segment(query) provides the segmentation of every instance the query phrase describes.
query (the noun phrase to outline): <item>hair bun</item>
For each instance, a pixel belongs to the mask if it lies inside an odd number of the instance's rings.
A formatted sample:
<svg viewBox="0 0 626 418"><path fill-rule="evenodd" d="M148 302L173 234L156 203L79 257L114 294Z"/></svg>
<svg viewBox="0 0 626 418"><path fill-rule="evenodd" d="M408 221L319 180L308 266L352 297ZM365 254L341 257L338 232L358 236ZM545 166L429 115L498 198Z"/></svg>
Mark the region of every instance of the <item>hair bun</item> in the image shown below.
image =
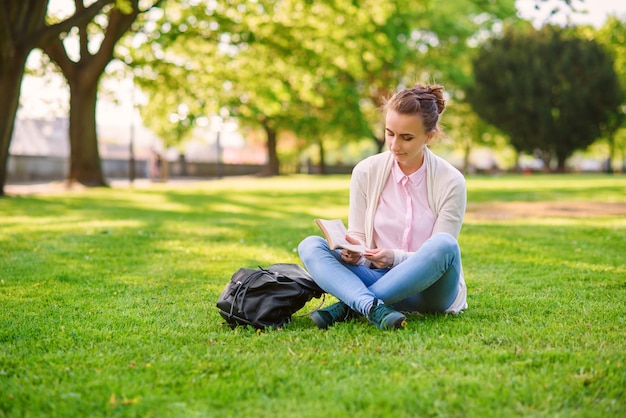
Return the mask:
<svg viewBox="0 0 626 418"><path fill-rule="evenodd" d="M435 84L431 85L427 85L419 83L416 83L412 89L420 99L427 99L435 101L437 108L437 113L440 114L445 110L444 87L441 85Z"/></svg>
<svg viewBox="0 0 626 418"><path fill-rule="evenodd" d="M446 106L444 96L444 90L443 86L435 84L431 85L416 83L412 88L402 89L393 94L390 99L385 99L383 103L383 110L386 114L390 110L406 115L413 115L418 114L421 116L423 125L426 132L431 132L440 133L441 129L439 125L439 115L445 110Z"/></svg>
<svg viewBox="0 0 626 418"><path fill-rule="evenodd" d="M429 86L428 87L429 93L433 95L437 105L438 111L439 115L440 114L444 111L446 106L445 103L444 94L444 90L443 86L439 85L431 85Z"/></svg>

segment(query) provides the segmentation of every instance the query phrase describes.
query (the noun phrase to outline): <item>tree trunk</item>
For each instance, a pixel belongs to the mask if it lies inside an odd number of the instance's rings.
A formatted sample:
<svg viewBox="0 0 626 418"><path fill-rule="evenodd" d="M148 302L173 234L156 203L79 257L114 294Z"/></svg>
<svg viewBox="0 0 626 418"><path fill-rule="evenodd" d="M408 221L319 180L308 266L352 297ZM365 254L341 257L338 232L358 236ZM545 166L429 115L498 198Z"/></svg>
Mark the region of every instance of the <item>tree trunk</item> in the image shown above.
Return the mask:
<svg viewBox="0 0 626 418"><path fill-rule="evenodd" d="M133 7L128 14L115 7L104 13L108 15L108 23L104 31L99 50L93 54L89 50L90 41L100 35L89 30L90 26L89 20L85 20L77 24L80 58L77 62L70 58L61 37L57 36L41 42L39 46L61 70L70 85L70 126L69 133L71 149L70 156L70 170L68 174L68 184L78 182L87 186L106 186L102 170L98 147L96 127L96 105L99 80L112 58L115 45L128 29L138 14L138 0L132 0L129 5ZM84 1L76 1L77 14L89 9L84 7ZM107 3L111 0L98 0Z"/></svg>
<svg viewBox="0 0 626 418"><path fill-rule="evenodd" d="M323 143L324 142L320 139L318 142L319 146L319 174L323 174L322 175L326 174L325 153L325 149Z"/></svg>
<svg viewBox="0 0 626 418"><path fill-rule="evenodd" d="M567 158L563 156L557 156L557 165L556 172L559 173L565 173L566 169L566 162Z"/></svg>
<svg viewBox="0 0 626 418"><path fill-rule="evenodd" d="M7 178L9 150L14 128L15 120L18 107L22 81L25 67L26 56L15 54L13 64L4 72L0 75L0 90L5 98L0 101L0 197L5 195L4 188Z"/></svg>
<svg viewBox="0 0 626 418"><path fill-rule="evenodd" d="M280 174L279 168L279 160L277 154L277 133L275 129L271 128L267 122L263 122L263 126L267 136L267 142L268 162L263 174L267 176L274 176Z"/></svg>
<svg viewBox="0 0 626 418"><path fill-rule="evenodd" d="M467 175L467 174L471 174L469 172L469 159L471 151L471 141L467 141L465 144L464 150L463 165L463 173Z"/></svg>
<svg viewBox="0 0 626 418"><path fill-rule="evenodd" d="M613 135L610 135L608 139L609 151L608 159L607 162L606 173L609 174L613 174L612 162L613 162L615 155L615 140Z"/></svg>
<svg viewBox="0 0 626 418"><path fill-rule="evenodd" d="M521 162L521 153L515 147L514 149L515 161L514 172L518 174L521 174L523 170L522 171Z"/></svg>
<svg viewBox="0 0 626 418"><path fill-rule="evenodd" d="M164 155L161 160L160 170L159 175L159 180L165 182L169 181L170 171L170 165L168 160Z"/></svg>
<svg viewBox="0 0 626 418"><path fill-rule="evenodd" d="M0 196L4 196L4 188L7 177L8 154L13 133L26 60L33 48L43 45L79 24L83 24L91 19L113 0L97 0L91 3L87 8L78 6L84 4L76 2L77 11L71 16L64 20L48 26L45 21L48 5L48 0L5 0L0 3L0 20L2 24L0 32L0 91L3 97L0 104Z"/></svg>
<svg viewBox="0 0 626 418"><path fill-rule="evenodd" d="M89 186L105 186L106 183L103 176L98 147L96 127L96 111L98 78L87 77L81 78L79 72L77 78L68 81L70 85L70 110L69 135L71 148L70 165L68 180L70 184L77 182Z"/></svg>
<svg viewBox="0 0 626 418"><path fill-rule="evenodd" d="M541 160L543 161L544 167L543 171L546 173L550 173L552 172L552 168L551 163L553 159L553 155L555 155L551 152L547 152L545 150L541 152ZM560 172L558 171L561 165L561 163L563 163L563 167L564 167L564 160L563 158L563 162L561 160L561 156L557 154L556 157L557 163L557 167L556 172Z"/></svg>

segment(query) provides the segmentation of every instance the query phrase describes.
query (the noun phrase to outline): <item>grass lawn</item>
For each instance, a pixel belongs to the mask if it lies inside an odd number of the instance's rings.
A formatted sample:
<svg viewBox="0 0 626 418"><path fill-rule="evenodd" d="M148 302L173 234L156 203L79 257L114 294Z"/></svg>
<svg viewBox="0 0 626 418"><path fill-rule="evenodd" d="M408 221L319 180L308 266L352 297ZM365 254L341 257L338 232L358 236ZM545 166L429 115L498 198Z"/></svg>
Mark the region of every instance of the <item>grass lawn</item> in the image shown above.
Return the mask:
<svg viewBox="0 0 626 418"><path fill-rule="evenodd" d="M468 216L460 236L470 309L457 316L436 315L410 316L406 330L384 332L362 321L343 323L320 332L305 315L320 303L314 298L284 329L261 332L224 327L214 303L236 268L299 261L295 247L304 236L318 233L314 217L348 217L348 176L297 176L267 179L227 179L177 187L158 183L146 188L115 188L0 198L0 417L83 417L87 416L204 417L595 417L626 416L626 213L606 215L601 211L581 217L557 216L529 212L521 216ZM469 177L468 200L485 210L497 202L559 202L566 205L626 203L626 176L535 176Z"/></svg>

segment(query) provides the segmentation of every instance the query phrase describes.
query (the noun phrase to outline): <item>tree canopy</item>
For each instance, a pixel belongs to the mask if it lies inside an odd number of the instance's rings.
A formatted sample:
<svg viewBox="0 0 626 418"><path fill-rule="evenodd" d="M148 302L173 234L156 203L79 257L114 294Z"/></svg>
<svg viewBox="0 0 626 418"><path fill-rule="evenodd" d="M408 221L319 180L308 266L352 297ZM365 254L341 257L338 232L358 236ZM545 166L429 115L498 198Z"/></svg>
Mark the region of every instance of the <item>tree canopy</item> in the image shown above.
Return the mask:
<svg viewBox="0 0 626 418"><path fill-rule="evenodd" d="M517 19L513 0L494 2L455 0L435 4L427 0L384 2L370 0L317 2L292 0L220 1L199 0L165 1L122 0L74 1L76 11L58 22L47 16L47 1L7 1L0 3L0 16L6 24L0 34L0 87L8 99L0 103L0 196L4 186L9 146L26 57L33 48L41 47L61 69L70 85L71 165L70 178L88 184L103 184L95 130L95 108L99 79L114 53L133 69L134 79L148 97L148 104L141 110L145 123L169 145L176 145L189 136L197 122L214 113L236 117L240 126L265 132L269 159L268 174L279 174L277 148L281 133L292 132L302 145L316 144L319 151L319 161L323 166L326 143L339 150L345 143L368 138L380 149L384 144L379 106L395 89L421 81L444 83L452 101L459 103L456 126L477 125L465 131L471 138L462 144L468 149L474 138L480 138L480 125L467 113L465 87L472 82L472 47L500 32L499 28ZM540 137L543 145L547 139L525 131L511 142L529 144ZM67 52L64 42L70 35L79 41L78 57ZM531 145L560 159L566 154L561 147ZM121 49L117 43L133 24L133 30ZM578 128L577 135L590 136L593 132ZM553 104L550 114L560 113L561 109ZM558 118L562 125L567 119L567 111ZM531 120L537 120L538 114L530 113ZM151 12L143 14L138 4ZM560 74L570 74L556 66ZM581 66L587 72L594 66ZM609 121L602 126L615 126Z"/></svg>
<svg viewBox="0 0 626 418"><path fill-rule="evenodd" d="M581 28L582 35L596 40L604 46L614 59L614 66L620 79L623 89L626 89L626 21L620 21L615 16L611 16L600 29L596 31L591 28ZM622 101L621 110L611 115L607 121L602 125L602 133L605 136L609 146L609 163L606 168L609 172L612 169L611 164L616 155L616 149L621 148L622 152L622 170L626 172L626 135L623 131L626 126L626 95L624 95ZM622 128L622 133L621 138L616 134Z"/></svg>
<svg viewBox="0 0 626 418"><path fill-rule="evenodd" d="M468 41L478 33L491 32L495 22L515 16L514 2L510 0L495 3L455 0L436 6L426 1L381 2L372 0L316 2L262 0L255 2L167 2L163 11L151 24L155 30L147 30L142 47L131 51L133 64L155 62L155 67L137 71L139 82L149 97L165 97L175 90L180 101L203 102L206 107L187 106L205 112L225 107L243 125L262 128L267 136L270 174L278 174L276 147L280 131L294 131L298 137L319 145L321 154L326 140L343 141L370 138L380 148L384 143L378 108L384 99L399 86L412 84L417 81L444 81L447 86L461 85L469 79ZM165 109L161 100L159 111L150 104L144 110L160 129L169 130L167 114L176 113L175 102ZM188 87L182 90L177 82L162 82L182 78Z"/></svg>
<svg viewBox="0 0 626 418"><path fill-rule="evenodd" d="M522 28L512 27L506 30L503 36L486 43L473 62L475 84L469 89L468 98L475 112L487 121L509 135L512 146L519 152L540 152L545 161L556 158L558 171L564 171L566 159L576 150L584 149L600 136L600 126L616 112L623 99L623 91L614 69L612 57L595 41L578 37L570 30L553 26L545 26L538 31L528 25Z"/></svg>

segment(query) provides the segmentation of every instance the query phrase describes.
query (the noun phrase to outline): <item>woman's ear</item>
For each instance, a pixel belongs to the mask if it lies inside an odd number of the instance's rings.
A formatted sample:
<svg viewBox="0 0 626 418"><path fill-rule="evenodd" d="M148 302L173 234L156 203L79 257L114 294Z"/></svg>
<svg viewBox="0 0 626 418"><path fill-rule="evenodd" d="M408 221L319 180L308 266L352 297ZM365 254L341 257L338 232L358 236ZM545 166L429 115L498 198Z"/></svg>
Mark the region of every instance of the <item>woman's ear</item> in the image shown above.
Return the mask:
<svg viewBox="0 0 626 418"><path fill-rule="evenodd" d="M427 136L426 146L427 145L431 145L435 139L436 133L433 129Z"/></svg>

